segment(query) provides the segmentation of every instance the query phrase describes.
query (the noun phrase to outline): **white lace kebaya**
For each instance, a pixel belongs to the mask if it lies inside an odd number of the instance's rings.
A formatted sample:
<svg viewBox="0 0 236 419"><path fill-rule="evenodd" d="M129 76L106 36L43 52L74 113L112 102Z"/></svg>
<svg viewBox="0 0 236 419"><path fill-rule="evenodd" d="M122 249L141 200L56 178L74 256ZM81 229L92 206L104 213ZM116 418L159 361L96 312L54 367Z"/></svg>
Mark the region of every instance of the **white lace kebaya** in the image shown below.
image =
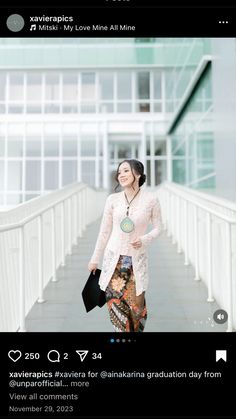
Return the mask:
<svg viewBox="0 0 236 419"><path fill-rule="evenodd" d="M99 264L102 254L104 253L101 270L102 270L99 281L100 289L105 290L115 270L120 255L132 256L132 261L136 287L136 296L140 295L142 292L147 290L148 282L148 263L146 246L155 238L159 235L162 229L162 225L160 205L156 196L145 189L140 188L140 192L131 205L129 211L129 216L135 225L134 230L129 233L122 231L120 225L127 210L127 203L125 197L124 192L115 193L108 196L106 200L103 216L94 252L89 262ZM141 239L142 245L139 249L134 249L129 243L138 239ZM151 231L146 233L147 227L151 223L153 227Z"/></svg>

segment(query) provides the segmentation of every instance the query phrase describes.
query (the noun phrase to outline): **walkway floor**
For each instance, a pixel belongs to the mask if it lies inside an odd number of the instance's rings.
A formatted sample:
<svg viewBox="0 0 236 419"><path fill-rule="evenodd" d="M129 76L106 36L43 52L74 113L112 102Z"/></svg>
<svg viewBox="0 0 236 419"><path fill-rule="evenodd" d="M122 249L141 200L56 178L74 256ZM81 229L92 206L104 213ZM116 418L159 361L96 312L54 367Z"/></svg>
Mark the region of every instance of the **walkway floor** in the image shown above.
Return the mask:
<svg viewBox="0 0 236 419"><path fill-rule="evenodd" d="M212 303L207 303L207 290L202 281L194 281L194 269L190 266L186 267L183 262L184 258L183 254L178 254L175 246L171 244L171 239L166 237L164 232L160 237L152 243L149 249L149 288L146 294L148 317L145 329L146 332L224 332L227 328L227 323L220 325L216 324L213 319L213 312L219 308L216 302ZM67 257L65 267L58 269L57 275L58 281L49 283L45 290L44 296L46 301L41 304L35 303L28 315L26 321L27 332L113 332L113 328L109 320L108 313L106 307L97 308L86 314L81 295L84 284L89 274L87 265L93 250L100 223L97 222L88 227L85 236L78 240L78 245L74 247L72 255Z"/></svg>

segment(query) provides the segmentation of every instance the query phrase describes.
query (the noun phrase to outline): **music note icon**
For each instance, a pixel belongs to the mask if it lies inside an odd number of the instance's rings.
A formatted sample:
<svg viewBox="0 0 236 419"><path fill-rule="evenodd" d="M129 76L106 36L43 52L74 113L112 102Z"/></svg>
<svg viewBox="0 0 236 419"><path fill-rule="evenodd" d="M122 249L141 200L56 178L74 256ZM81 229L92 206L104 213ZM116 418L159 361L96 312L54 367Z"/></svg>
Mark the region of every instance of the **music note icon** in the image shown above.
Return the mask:
<svg viewBox="0 0 236 419"><path fill-rule="evenodd" d="M33 24L32 26L31 24L30 31L35 30L36 30L36 24Z"/></svg>

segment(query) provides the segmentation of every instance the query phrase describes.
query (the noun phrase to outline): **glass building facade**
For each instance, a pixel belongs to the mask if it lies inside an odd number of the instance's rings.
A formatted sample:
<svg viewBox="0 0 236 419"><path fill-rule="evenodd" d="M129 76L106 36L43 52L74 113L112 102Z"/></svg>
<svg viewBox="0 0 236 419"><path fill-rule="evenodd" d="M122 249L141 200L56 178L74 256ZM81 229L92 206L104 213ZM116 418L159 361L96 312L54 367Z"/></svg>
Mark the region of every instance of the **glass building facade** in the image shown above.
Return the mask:
<svg viewBox="0 0 236 419"><path fill-rule="evenodd" d="M0 41L0 208L13 206L76 181L82 181L98 188L114 189L114 173L119 162L126 158L137 158L144 162L148 186L154 187L166 180L171 180L196 188L214 188L216 180L215 169L215 146L213 120L214 101L212 91L212 72L214 64L212 57L212 40L199 38L150 38L94 39L64 38L41 39L7 38ZM201 66L204 59L207 65Z"/></svg>

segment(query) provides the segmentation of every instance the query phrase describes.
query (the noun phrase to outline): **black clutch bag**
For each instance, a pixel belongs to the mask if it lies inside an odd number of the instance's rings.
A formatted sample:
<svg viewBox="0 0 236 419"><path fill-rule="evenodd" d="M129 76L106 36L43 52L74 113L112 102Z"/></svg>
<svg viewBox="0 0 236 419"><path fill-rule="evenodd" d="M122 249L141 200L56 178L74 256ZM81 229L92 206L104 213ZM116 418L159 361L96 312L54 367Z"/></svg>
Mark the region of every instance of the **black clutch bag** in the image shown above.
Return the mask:
<svg viewBox="0 0 236 419"><path fill-rule="evenodd" d="M102 307L106 302L106 298L105 293L102 289L101 291L99 284L98 284L101 271L100 269L96 269L95 275L91 272L82 292L82 296L85 307L87 312L91 311L91 310L97 306Z"/></svg>

